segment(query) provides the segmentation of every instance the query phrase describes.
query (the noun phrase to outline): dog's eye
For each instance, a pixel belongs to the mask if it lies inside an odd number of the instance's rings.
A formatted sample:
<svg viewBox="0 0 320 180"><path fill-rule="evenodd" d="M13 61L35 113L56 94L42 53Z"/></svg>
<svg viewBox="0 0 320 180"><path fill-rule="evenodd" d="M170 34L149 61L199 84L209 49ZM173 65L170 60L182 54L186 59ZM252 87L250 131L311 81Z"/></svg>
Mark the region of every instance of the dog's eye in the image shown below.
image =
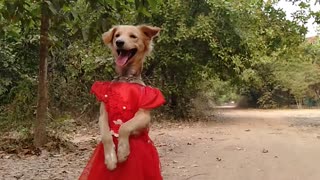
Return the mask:
<svg viewBox="0 0 320 180"><path fill-rule="evenodd" d="M120 35L121 34L116 34L115 37L119 37Z"/></svg>
<svg viewBox="0 0 320 180"><path fill-rule="evenodd" d="M138 37L132 34L131 36L130 34L130 38L134 38L134 39Z"/></svg>

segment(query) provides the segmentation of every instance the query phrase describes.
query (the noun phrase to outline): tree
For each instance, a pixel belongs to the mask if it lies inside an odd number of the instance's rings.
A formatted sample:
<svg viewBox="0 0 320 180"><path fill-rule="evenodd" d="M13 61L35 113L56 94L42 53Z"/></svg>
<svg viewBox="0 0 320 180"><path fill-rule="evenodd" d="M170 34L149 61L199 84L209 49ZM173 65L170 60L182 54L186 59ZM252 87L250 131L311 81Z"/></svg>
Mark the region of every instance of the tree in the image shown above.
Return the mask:
<svg viewBox="0 0 320 180"><path fill-rule="evenodd" d="M49 36L48 37L49 23L49 11L48 4L49 3L44 0L43 0L40 6L41 10L41 16L40 39L40 60L39 65L38 88L38 101L37 106L36 119L34 127L34 143L36 147L40 147L44 145L45 144L47 139L46 128L47 115L48 103L48 88L47 75L48 59L47 61L48 56Z"/></svg>
<svg viewBox="0 0 320 180"><path fill-rule="evenodd" d="M47 67L48 47L49 43L48 36L50 13L56 16L60 9L64 8L68 9L67 3L59 3L54 6L54 2L43 0L41 6L41 26L40 33L41 31L40 44L40 58L39 75L38 96L37 115L35 123L35 136L34 134L35 145L38 147L43 145L46 141L46 131L45 133L47 115L48 101L47 73ZM110 24L106 27L104 21L100 21L103 19L109 18L113 16L111 12L107 12L101 11L102 13L98 15L98 22L94 21L91 22L90 26L81 27L78 29L82 32L82 36L85 41L88 41L90 36L92 40L100 36L101 32L98 31L94 32L87 31L94 28L91 27L99 25L103 31L107 28ZM117 2L113 3L112 1L108 2L104 1L89 1L78 1L86 8L85 4L90 3L91 7L102 8L110 9L116 12L118 8L119 9L124 9L128 7L128 5ZM155 5L157 1L151 0L144 4L144 1L136 1L135 3L137 10L144 10L145 6L150 4ZM63 17L61 21L69 22L70 24L70 19ZM74 17L80 16L74 14L70 14ZM58 21L57 25L60 25L61 22ZM78 26L71 26L71 28L75 28ZM51 15L51 18L54 19L55 17ZM146 13L146 11L142 11L142 13ZM140 11L137 12L141 13Z"/></svg>
<svg viewBox="0 0 320 180"><path fill-rule="evenodd" d="M0 78L0 98L8 101L1 101L1 106L9 107L18 105L13 103L20 93L25 90L18 87L19 81L25 82L35 78L38 69L38 100L36 112L36 119L34 122L34 140L35 146L40 147L46 142L46 128L48 112L48 102L54 105L56 100L48 96L48 89L51 95L56 96L56 93L63 94L47 87L58 86L65 77L63 75L67 69L65 64L77 64L77 54L72 54L68 48L73 47L82 40L81 44L89 44L82 49L83 55L87 55L88 48L92 45L97 46L97 42L101 42L101 34L117 22L127 23L136 18L137 13L128 16L127 11L137 8L140 14L149 13L147 10L149 6L154 7L160 1L154 0L146 1L130 1L126 2L98 0L99 1L85 0L74 1L58 0L53 1L47 0L43 0L39 2L28 0L0 0L0 28L1 26L0 44L5 46L0 51L0 55L4 58L0 65L5 71L0 73L5 75L8 74L8 78L4 76ZM88 65L95 63L86 61L83 67L75 70L86 84L91 78L84 77L86 71L95 71ZM20 106L24 106L32 112L33 105L23 101ZM26 45L30 42L37 47L28 47L20 49L19 45ZM22 115L18 117L20 113L24 115L24 111L12 113L19 118L27 118ZM60 75L59 82L50 80ZM14 73L18 74L17 80L13 79ZM36 59L40 59L39 63L34 63ZM27 66L26 62L34 62ZM53 75L53 71L57 72L57 76ZM18 61L18 65L14 64L13 61ZM68 69L70 74L75 73ZM32 52L32 57L27 54ZM34 87L30 86L31 92ZM18 69L20 63L22 67ZM17 88L17 92L12 90ZM32 95L27 95L33 99ZM25 85L29 83L21 83ZM15 120L18 118L11 118Z"/></svg>

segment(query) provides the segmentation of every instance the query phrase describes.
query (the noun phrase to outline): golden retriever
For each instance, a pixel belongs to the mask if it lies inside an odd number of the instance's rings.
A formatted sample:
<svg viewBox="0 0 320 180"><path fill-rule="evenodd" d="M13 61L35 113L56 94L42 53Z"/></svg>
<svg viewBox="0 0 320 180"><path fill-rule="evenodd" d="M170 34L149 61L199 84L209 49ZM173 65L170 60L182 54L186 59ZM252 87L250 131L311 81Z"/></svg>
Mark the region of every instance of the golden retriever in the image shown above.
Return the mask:
<svg viewBox="0 0 320 180"><path fill-rule="evenodd" d="M139 83L145 85L141 79L141 74L145 57L152 51L152 40L159 34L160 28L143 25L138 26L120 25L112 28L101 36L105 44L109 46L115 59L116 71L119 76L115 81L125 81L131 83ZM130 152L129 137L134 134L139 133L139 131L148 127L150 122L150 110L140 109L139 110L132 119L122 124L119 130L118 145L118 152L116 153L107 119L108 117L103 101L100 106L100 111L99 124L102 142L104 147L105 163L108 169L112 170L116 168L118 162L124 162L127 158Z"/></svg>

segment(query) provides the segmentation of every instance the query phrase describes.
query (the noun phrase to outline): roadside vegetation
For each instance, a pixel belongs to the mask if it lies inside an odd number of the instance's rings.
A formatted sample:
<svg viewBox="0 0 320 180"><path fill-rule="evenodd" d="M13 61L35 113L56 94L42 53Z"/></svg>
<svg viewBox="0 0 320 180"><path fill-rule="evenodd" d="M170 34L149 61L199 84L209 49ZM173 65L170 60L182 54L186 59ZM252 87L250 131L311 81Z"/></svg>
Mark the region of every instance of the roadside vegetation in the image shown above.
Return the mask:
<svg viewBox="0 0 320 180"><path fill-rule="evenodd" d="M146 60L143 77L147 84L160 88L166 97L167 103L154 115L175 119L185 119L200 115L206 108L225 104L233 101L244 107L263 108L320 107L320 38L306 39L306 21L313 16L315 23L320 23L320 12L313 12L310 8L313 4L298 1L294 2L302 9L294 13L292 21L286 20L284 10L274 8L275 1L227 0L134 0L119 1L109 0L0 0L0 131L18 130L33 135L32 122L36 130L45 132L46 124L61 129L61 124L72 119L76 122L91 122L96 118L98 108L95 99L89 92L92 83L97 80L111 80L115 74L111 55L101 40L101 34L116 24L150 24L162 28L161 35L156 40L153 55ZM36 109L40 101L37 91L47 93L44 109ZM40 37L40 32L45 32L43 22L47 22L47 33ZM40 42L41 37L46 37L47 41ZM39 62L47 63L42 67ZM40 75L40 70L46 70ZM45 116L39 118L40 113ZM45 82L41 87L40 82Z"/></svg>

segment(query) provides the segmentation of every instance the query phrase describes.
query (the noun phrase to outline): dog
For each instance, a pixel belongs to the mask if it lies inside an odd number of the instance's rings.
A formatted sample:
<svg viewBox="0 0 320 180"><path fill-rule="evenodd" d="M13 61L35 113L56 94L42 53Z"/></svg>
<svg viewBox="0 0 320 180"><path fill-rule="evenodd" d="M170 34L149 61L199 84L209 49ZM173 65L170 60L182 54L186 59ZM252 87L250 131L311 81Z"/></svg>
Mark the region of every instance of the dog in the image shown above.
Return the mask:
<svg viewBox="0 0 320 180"><path fill-rule="evenodd" d="M160 33L160 28L146 25L133 26L127 25L118 25L120 26L115 26L102 35L103 42L110 48L115 60L115 67L118 77L113 81L118 81L132 83L137 83L143 85L145 85L141 78L141 74L143 67L143 63L147 55L149 55L152 50L152 41ZM108 114L105 109L105 104L101 101L100 107L99 126L101 135L101 139L104 149L105 164L109 170L113 170L117 167L117 163L126 161L130 153L129 137L132 135L137 135L142 130L149 127L151 118L149 110L143 109L139 109L131 120L128 121L121 125L119 132L117 153L116 154L115 146L112 139L112 134L108 125Z"/></svg>

